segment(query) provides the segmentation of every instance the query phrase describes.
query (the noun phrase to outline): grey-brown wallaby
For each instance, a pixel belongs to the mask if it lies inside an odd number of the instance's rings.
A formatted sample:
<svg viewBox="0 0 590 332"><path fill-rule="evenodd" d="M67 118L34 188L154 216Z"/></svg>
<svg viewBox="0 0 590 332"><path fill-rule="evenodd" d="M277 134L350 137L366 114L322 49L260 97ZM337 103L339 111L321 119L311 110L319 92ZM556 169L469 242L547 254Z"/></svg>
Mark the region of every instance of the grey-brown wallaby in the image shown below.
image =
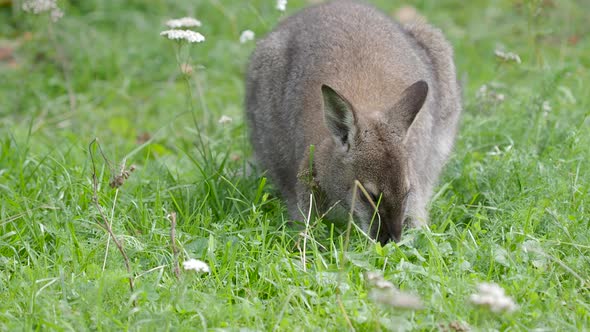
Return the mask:
<svg viewBox="0 0 590 332"><path fill-rule="evenodd" d="M371 6L353 1L341 0L310 7L286 19L272 32L258 43L248 69L246 89L246 112L256 159L280 191L287 204L291 219L302 220L309 208L310 193L314 192L317 210L322 213L335 206L350 210L356 181L360 182L378 207L378 219L370 201L359 192L353 209L362 229L382 243L400 239L404 223L414 226L425 225L428 217L426 209L433 188L452 147L461 110L460 90L457 83L452 48L441 32L425 23L415 23L402 26Z"/></svg>

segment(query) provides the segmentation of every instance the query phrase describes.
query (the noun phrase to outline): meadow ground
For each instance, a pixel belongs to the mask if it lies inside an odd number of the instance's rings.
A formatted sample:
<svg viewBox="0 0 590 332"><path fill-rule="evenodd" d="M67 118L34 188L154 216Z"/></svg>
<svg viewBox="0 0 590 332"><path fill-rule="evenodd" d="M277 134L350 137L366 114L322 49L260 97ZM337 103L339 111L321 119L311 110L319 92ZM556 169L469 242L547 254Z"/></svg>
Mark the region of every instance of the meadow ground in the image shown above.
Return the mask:
<svg viewBox="0 0 590 332"><path fill-rule="evenodd" d="M59 2L66 14L57 22L21 12L15 0L0 3L0 330L347 330L509 330L566 331L590 329L590 167L590 46L587 1L559 0L417 1L414 5L428 20L442 29L455 47L458 73L464 85L465 109L457 145L432 202L430 230L408 231L401 242L383 247L372 243L353 228L347 245L345 227L312 220L306 236L286 225L285 208L263 177L243 175L250 151L242 114L244 69L255 42L239 43L240 31L251 28L260 38L283 17L308 4L302 1L289 1L286 14L276 10L274 1L72 0ZM374 302L366 272L377 272L401 290L421 297L423 309L405 310ZM191 15L201 20L205 42L179 49L176 43L159 36L167 19ZM497 282L519 306L513 313L494 314L468 302L480 282ZM175 244L180 263L192 257L210 265L211 273L174 272L170 213L176 212ZM136 168L122 186L114 190L107 185L123 160ZM130 275L112 239L102 226L104 214L129 258ZM400 6L385 0L373 0L374 4L391 14ZM93 168L96 172L99 211L93 201ZM177 59L190 65L193 73L182 74ZM234 120L219 124L222 114ZM502 55L515 52L521 61ZM129 291L129 276L134 281L134 291Z"/></svg>

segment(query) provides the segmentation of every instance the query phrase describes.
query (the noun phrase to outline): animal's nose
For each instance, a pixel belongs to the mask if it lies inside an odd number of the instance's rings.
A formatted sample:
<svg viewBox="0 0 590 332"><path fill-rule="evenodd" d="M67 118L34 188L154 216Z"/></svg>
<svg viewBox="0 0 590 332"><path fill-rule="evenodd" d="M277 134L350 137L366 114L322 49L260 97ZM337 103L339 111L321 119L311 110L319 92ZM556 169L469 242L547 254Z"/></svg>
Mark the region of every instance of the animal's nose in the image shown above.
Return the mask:
<svg viewBox="0 0 590 332"><path fill-rule="evenodd" d="M402 223L397 221L393 223L391 231L391 237L395 242L399 242L401 239L403 227Z"/></svg>
<svg viewBox="0 0 590 332"><path fill-rule="evenodd" d="M381 227L378 231L376 238L382 245L384 245L392 241L399 242L401 239L403 228L403 219L396 216L392 218L384 218L385 222L381 222Z"/></svg>
<svg viewBox="0 0 590 332"><path fill-rule="evenodd" d="M401 238L401 230L398 232L394 231L390 233L389 231L383 230L379 235L377 240L379 241L382 246L383 246L392 241L399 242Z"/></svg>
<svg viewBox="0 0 590 332"><path fill-rule="evenodd" d="M397 243L398 242L401 240L401 231L398 233L393 234L392 238L391 239Z"/></svg>
<svg viewBox="0 0 590 332"><path fill-rule="evenodd" d="M391 237L387 234L385 233L387 232L381 232L383 233L379 235L378 239L377 239L382 246L384 246L391 241Z"/></svg>

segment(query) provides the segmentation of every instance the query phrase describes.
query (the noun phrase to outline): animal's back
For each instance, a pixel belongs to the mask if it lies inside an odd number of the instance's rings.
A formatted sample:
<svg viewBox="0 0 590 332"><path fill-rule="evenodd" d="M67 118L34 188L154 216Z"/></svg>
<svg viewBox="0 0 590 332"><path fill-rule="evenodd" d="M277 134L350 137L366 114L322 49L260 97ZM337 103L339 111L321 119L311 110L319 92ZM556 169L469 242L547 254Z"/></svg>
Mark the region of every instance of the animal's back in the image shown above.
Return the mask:
<svg viewBox="0 0 590 332"><path fill-rule="evenodd" d="M247 85L247 113L251 129L251 135L257 158L271 174L278 173L290 186L295 180L295 166L309 145L328 135L322 118L320 84L329 84L348 98L353 105L363 105L362 112L390 106L393 99L408 85L420 79L425 79L430 75L421 61L424 56L398 24L373 7L350 1L337 1L305 9L284 21L264 39L260 41L251 59Z"/></svg>
<svg viewBox="0 0 590 332"><path fill-rule="evenodd" d="M352 1L335 1L322 5L309 8L288 19L269 36L273 43L280 43L285 51L285 71L289 73L285 82L292 89L299 89L298 93L316 90L315 94L305 93L311 98L319 96L319 84L328 84L345 96L352 104L360 106L359 112L378 111L391 106L392 99L397 97L406 87L418 80L430 78L426 55L416 43L400 26L389 17L372 7ZM322 114L321 109L316 109L314 115L320 119Z"/></svg>

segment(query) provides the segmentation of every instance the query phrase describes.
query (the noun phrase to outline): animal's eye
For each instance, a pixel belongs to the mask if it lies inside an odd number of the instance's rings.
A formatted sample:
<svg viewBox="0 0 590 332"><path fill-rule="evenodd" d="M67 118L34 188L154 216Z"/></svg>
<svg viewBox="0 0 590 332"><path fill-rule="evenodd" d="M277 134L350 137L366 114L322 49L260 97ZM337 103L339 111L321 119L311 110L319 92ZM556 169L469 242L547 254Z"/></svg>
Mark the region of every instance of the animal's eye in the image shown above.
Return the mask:
<svg viewBox="0 0 590 332"><path fill-rule="evenodd" d="M370 193L371 198L374 203L377 204L379 200L379 195L372 193Z"/></svg>
<svg viewBox="0 0 590 332"><path fill-rule="evenodd" d="M368 192L369 196L373 203L374 204L371 204L371 203L365 194L361 192L360 194L363 201L365 203L369 205L377 204L379 200L379 195L376 194L371 192Z"/></svg>

